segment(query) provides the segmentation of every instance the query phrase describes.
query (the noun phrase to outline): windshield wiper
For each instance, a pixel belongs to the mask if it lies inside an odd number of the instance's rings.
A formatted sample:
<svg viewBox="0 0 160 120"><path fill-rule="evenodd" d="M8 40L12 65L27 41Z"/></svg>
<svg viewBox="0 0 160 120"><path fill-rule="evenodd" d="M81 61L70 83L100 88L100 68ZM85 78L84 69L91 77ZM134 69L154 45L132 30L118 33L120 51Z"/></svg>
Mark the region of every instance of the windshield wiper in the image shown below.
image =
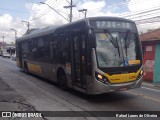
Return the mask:
<svg viewBox="0 0 160 120"><path fill-rule="evenodd" d="M110 32L109 31L109 30L104 29L104 33L108 35L109 35L110 39L109 37L109 40L116 49L117 47L119 56L120 58L120 52L117 38L118 37L114 38Z"/></svg>
<svg viewBox="0 0 160 120"><path fill-rule="evenodd" d="M131 30L127 30L125 38L125 47L126 57L127 55L127 49L129 46L128 47L129 44L128 39L130 31Z"/></svg>

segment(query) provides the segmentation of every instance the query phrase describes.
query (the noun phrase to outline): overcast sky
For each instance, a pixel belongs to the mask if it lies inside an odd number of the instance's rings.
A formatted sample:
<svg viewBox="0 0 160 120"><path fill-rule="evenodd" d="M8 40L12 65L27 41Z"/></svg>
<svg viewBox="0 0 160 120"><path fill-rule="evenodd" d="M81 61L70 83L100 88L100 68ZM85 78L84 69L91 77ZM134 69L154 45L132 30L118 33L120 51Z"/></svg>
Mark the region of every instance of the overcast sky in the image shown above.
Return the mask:
<svg viewBox="0 0 160 120"><path fill-rule="evenodd" d="M10 30L12 28L16 29L18 31L17 36L19 37L23 35L26 31L27 29L26 23L22 22L22 20L29 21L30 23L30 28L41 28L46 27L52 25L63 24L67 23L67 19L69 20L68 15L69 17L69 9L66 9L62 7L65 6L69 5L70 0L1 0L0 9L0 41L2 41L2 37L4 34L5 38L5 42L9 43L13 41L14 41L14 31ZM138 20L155 17L160 16L160 0L73 0L73 3L76 7L73 8L73 21L84 18L84 14L77 11L80 9L87 9L87 17L96 16L112 16L123 17L137 21ZM151 23L139 24L137 24L139 31L145 31L148 29L155 29L159 27L160 27L160 23L159 22L153 23L153 19L150 20ZM66 18L66 19L57 14L54 10L50 9L47 5L41 4L40 3L40 2L44 2L50 5Z"/></svg>

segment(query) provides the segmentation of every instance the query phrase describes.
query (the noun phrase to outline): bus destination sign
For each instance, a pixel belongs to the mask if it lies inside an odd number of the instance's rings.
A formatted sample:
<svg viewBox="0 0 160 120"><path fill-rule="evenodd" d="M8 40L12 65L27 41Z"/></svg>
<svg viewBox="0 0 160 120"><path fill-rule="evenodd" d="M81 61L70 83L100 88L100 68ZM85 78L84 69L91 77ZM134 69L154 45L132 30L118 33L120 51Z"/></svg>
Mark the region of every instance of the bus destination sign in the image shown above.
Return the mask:
<svg viewBox="0 0 160 120"><path fill-rule="evenodd" d="M136 30L136 27L134 23L122 21L91 21L90 24L97 29L108 29L106 28L110 29L108 28L113 29L123 29Z"/></svg>

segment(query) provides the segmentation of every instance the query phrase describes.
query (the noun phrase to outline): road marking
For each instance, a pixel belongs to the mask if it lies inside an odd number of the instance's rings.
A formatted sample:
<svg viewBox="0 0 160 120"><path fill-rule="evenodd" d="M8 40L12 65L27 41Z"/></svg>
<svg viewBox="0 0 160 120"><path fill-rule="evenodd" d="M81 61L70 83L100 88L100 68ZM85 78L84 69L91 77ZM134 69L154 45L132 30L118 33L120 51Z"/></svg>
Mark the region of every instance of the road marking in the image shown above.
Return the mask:
<svg viewBox="0 0 160 120"><path fill-rule="evenodd" d="M139 94L127 91L124 92L134 95L139 96L140 96L146 99L147 99L158 102L160 103L160 99L155 98L147 96L143 94Z"/></svg>
<svg viewBox="0 0 160 120"><path fill-rule="evenodd" d="M160 92L160 90L158 90L146 87L140 87L146 89L153 91Z"/></svg>

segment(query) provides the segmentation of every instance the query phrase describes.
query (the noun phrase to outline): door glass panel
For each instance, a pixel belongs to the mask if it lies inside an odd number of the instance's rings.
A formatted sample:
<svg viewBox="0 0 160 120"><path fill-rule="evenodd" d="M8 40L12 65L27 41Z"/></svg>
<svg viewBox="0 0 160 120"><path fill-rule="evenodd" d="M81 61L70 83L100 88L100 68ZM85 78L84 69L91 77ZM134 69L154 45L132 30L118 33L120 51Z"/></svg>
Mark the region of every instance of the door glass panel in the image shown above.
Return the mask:
<svg viewBox="0 0 160 120"><path fill-rule="evenodd" d="M78 34L76 34L73 38L73 42L74 46L73 44L74 54L73 52L74 56L74 63L73 61L74 67L74 82L77 87L86 88L86 39L84 34L80 33Z"/></svg>
<svg viewBox="0 0 160 120"><path fill-rule="evenodd" d="M75 56L74 54L75 66L75 78L76 82L80 82L80 53L79 40L78 36L75 36L74 39L74 52Z"/></svg>
<svg viewBox="0 0 160 120"><path fill-rule="evenodd" d="M82 84L86 84L86 42L85 35L82 34L81 37L82 44L81 45L81 50L82 48L81 55L81 59L82 63L81 61L81 65L82 69L81 67L82 71L82 76L81 74L82 78Z"/></svg>

